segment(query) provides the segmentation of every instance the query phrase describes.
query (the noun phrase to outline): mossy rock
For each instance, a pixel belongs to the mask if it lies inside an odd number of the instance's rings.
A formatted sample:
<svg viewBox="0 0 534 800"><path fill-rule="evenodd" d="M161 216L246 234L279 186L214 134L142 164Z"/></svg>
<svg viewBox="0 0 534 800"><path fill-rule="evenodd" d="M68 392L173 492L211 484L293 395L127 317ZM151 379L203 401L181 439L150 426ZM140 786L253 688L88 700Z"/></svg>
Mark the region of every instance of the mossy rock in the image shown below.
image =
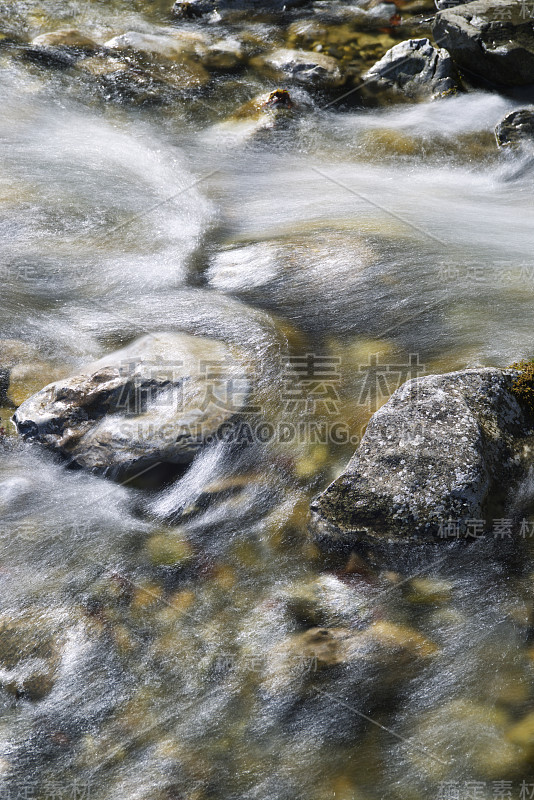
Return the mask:
<svg viewBox="0 0 534 800"><path fill-rule="evenodd" d="M524 360L512 364L510 368L518 370L520 374L517 377L512 383L511 390L520 404L531 414L534 415L534 359L528 361Z"/></svg>

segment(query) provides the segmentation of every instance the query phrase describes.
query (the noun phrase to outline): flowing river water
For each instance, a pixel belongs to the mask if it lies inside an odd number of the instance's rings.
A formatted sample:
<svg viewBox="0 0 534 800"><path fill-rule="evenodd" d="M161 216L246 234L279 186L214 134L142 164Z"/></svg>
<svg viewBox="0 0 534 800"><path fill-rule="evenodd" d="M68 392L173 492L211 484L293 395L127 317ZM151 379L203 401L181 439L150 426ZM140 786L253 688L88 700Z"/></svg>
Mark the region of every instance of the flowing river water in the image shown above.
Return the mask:
<svg viewBox="0 0 534 800"><path fill-rule="evenodd" d="M515 102L483 90L438 101L363 110L324 106L307 98L292 128L251 135L252 123L231 120L233 110L265 86L227 81L209 95L162 106L106 102L67 72L24 60L6 46L0 52L2 73L0 329L5 340L18 342L27 359L17 373L15 402L147 332L179 331L213 337L240 347L254 359L269 420L295 433L303 419L324 423L329 435L273 436L237 451L221 441L203 451L184 474L155 481L118 483L73 469L15 435L7 406L0 413L7 434L0 449L0 707L0 772L2 797L187 800L346 800L533 797L534 787L533 732L534 652L530 638L534 580L527 534L520 566L501 558L500 548L450 552L448 543L424 554L407 544L406 564L374 573L330 567L307 538L308 504L344 467L374 410L408 377L481 365L504 366L533 354L534 271L531 216L534 173L529 157L497 152L492 128ZM165 24L166 4L81 2L0 4L5 26L31 35L71 24L102 40L129 30L149 31ZM424 643L433 656L415 668L393 643L356 662L328 664L323 670L303 652L280 658L280 644L314 626L361 629L377 621ZM287 365L309 356L323 358L333 375L327 402L289 396ZM521 488L527 510L532 489Z"/></svg>

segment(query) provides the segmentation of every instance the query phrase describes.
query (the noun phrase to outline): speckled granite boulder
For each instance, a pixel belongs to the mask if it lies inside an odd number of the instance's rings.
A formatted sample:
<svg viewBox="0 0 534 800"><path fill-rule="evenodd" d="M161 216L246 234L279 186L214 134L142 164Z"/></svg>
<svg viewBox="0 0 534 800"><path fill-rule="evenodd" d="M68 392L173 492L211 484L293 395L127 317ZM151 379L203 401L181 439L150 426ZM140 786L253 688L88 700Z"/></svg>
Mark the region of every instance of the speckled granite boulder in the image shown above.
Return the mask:
<svg viewBox="0 0 534 800"><path fill-rule="evenodd" d="M313 529L317 542L328 550L347 549L353 544L442 541L451 519L460 535L464 534L469 521L503 517L511 486L524 475L533 459L534 437L530 421L510 390L516 371L484 368L423 377L406 382L372 418L359 448L343 473L312 503Z"/></svg>

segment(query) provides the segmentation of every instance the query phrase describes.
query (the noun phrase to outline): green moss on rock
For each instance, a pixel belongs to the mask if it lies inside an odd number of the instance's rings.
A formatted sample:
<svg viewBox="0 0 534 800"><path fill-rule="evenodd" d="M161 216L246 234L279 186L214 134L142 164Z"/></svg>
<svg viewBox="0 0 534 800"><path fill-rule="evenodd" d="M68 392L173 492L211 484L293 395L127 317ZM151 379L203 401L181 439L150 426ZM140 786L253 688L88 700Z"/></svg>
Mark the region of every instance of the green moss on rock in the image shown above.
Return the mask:
<svg viewBox="0 0 534 800"><path fill-rule="evenodd" d="M520 404L529 411L529 413L534 415L534 359L527 361L524 360L511 365L511 368L518 370L520 374L515 378L510 389Z"/></svg>

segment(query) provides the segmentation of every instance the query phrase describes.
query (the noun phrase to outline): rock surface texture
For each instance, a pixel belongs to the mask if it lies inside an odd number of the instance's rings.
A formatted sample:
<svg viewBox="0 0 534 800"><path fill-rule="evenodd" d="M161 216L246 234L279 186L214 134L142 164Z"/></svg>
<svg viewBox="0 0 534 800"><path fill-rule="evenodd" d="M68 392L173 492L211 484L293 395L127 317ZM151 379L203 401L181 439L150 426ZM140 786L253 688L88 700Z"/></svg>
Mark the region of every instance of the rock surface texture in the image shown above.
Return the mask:
<svg viewBox="0 0 534 800"><path fill-rule="evenodd" d="M512 3L507 0L473 0L475 1L439 12L434 19L433 36L438 45L447 49L458 66L469 73L496 84L512 86L528 85L534 83L534 21L520 3Z"/></svg>
<svg viewBox="0 0 534 800"><path fill-rule="evenodd" d="M430 376L409 381L397 390L386 404L372 417L360 446L343 473L312 504L314 534L319 544L330 550L345 549L358 543L427 542L442 540L450 535L463 536L472 521L504 516L510 488L527 473L534 439L530 420L511 390L517 371L483 368Z"/></svg>
<svg viewBox="0 0 534 800"><path fill-rule="evenodd" d="M498 123L495 129L495 134L498 145L503 148L508 147L516 147L527 144L534 145L534 108L525 108L510 112Z"/></svg>
<svg viewBox="0 0 534 800"><path fill-rule="evenodd" d="M188 464L204 444L217 434L223 424L228 424L244 406L251 386L245 355L236 348L215 340L178 333L161 332L142 337L126 347L100 360L78 375L49 385L22 404L12 417L20 434L70 458L73 463L89 469L123 471L158 463Z"/></svg>
<svg viewBox="0 0 534 800"><path fill-rule="evenodd" d="M444 49L434 47L427 38L408 40L394 46L364 75L368 90L388 92L403 95L411 99L441 96L457 91L460 84L457 71L448 52Z"/></svg>

